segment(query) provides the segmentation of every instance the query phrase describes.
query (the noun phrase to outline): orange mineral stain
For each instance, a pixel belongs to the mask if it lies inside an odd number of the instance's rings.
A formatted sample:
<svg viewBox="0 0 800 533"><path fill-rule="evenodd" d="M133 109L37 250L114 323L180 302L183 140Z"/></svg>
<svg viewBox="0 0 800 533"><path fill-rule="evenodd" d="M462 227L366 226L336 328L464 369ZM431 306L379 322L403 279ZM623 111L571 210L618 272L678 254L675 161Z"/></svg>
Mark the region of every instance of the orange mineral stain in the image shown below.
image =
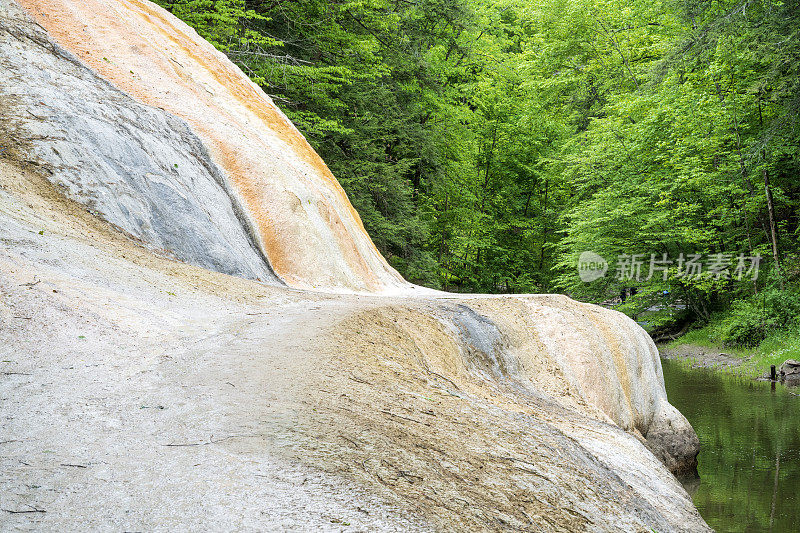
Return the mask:
<svg viewBox="0 0 800 533"><path fill-rule="evenodd" d="M53 39L104 79L142 103L162 109L186 121L224 171L257 232L261 247L276 274L293 287L318 289L374 291L407 286L406 282L390 267L369 238L360 219L337 180L303 136L259 87L250 81L235 65L187 26L162 8L143 0L17 0ZM292 207L291 197L300 199L300 208Z"/></svg>

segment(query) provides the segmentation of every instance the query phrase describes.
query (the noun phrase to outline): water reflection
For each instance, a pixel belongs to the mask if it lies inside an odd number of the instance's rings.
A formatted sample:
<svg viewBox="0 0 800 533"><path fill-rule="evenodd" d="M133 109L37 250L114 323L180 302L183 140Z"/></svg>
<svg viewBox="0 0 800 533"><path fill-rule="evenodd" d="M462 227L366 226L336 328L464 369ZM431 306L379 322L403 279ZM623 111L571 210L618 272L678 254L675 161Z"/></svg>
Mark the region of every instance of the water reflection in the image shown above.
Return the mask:
<svg viewBox="0 0 800 533"><path fill-rule="evenodd" d="M751 381L702 369L689 370L672 361L663 360L667 397L688 419L699 435L702 447L698 460L699 480L689 481L686 486L702 516L716 530L722 532L749 531L800 531L800 398L781 385L772 391L769 383Z"/></svg>

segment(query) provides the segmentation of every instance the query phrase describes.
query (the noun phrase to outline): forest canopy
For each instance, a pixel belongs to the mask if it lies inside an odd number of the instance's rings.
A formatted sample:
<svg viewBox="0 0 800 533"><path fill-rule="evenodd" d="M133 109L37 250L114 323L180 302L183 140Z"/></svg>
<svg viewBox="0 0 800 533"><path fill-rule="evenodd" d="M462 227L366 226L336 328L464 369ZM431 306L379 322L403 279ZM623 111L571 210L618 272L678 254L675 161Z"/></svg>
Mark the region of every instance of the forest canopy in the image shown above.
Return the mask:
<svg viewBox="0 0 800 533"><path fill-rule="evenodd" d="M159 4L187 22L223 52L268 93L314 146L343 185L375 243L393 266L412 282L452 291L487 292L562 292L597 303L623 295L623 309L635 316L656 305L685 311L655 321L710 320L715 312L727 312L726 342L757 344L772 329L794 323L800 315L798 218L800 149L800 7L796 1L756 0L537 0L158 0ZM579 274L577 263L583 252L592 252L609 263L606 275L587 283ZM758 275L735 276L743 258L760 258ZM685 261L692 255L705 260L704 275L687 276Z"/></svg>

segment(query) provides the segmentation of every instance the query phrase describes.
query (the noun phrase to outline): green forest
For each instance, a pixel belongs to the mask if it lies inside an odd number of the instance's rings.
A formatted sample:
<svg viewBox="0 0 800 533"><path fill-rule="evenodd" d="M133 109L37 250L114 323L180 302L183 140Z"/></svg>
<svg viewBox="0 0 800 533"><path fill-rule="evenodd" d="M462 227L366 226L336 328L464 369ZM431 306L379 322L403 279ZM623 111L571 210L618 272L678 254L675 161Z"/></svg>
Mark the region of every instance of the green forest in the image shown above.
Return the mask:
<svg viewBox="0 0 800 533"><path fill-rule="evenodd" d="M413 283L454 292L524 293L561 292L584 301L612 303L647 326L655 336L704 325L716 341L732 346L755 346L779 335L798 338L800 307L800 4L793 0L207 0L157 1L192 26L263 88L309 140L343 185L376 245L395 268ZM608 262L605 274L588 282L579 275L579 258L588 251Z"/></svg>

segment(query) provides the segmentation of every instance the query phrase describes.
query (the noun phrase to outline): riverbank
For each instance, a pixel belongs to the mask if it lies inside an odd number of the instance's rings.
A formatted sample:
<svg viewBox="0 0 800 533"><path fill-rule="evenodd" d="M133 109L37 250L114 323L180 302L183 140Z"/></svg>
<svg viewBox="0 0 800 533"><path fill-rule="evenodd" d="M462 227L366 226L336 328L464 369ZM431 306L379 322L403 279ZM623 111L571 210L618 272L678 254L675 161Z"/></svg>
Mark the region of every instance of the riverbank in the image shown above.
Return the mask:
<svg viewBox="0 0 800 533"><path fill-rule="evenodd" d="M750 360L750 356L744 355L734 355L717 346L707 346L689 343L681 343L675 341L670 343L666 343L658 346L660 354L664 358L681 362L692 368L704 368L724 371L731 373L740 373Z"/></svg>
<svg viewBox="0 0 800 533"><path fill-rule="evenodd" d="M703 328L689 331L678 339L657 345L662 357L683 362L693 368L708 368L753 379L768 375L771 365L778 367L788 359L800 359L800 335L795 331L778 331L769 336L757 346L752 348L726 347L721 340L719 329L713 323Z"/></svg>

